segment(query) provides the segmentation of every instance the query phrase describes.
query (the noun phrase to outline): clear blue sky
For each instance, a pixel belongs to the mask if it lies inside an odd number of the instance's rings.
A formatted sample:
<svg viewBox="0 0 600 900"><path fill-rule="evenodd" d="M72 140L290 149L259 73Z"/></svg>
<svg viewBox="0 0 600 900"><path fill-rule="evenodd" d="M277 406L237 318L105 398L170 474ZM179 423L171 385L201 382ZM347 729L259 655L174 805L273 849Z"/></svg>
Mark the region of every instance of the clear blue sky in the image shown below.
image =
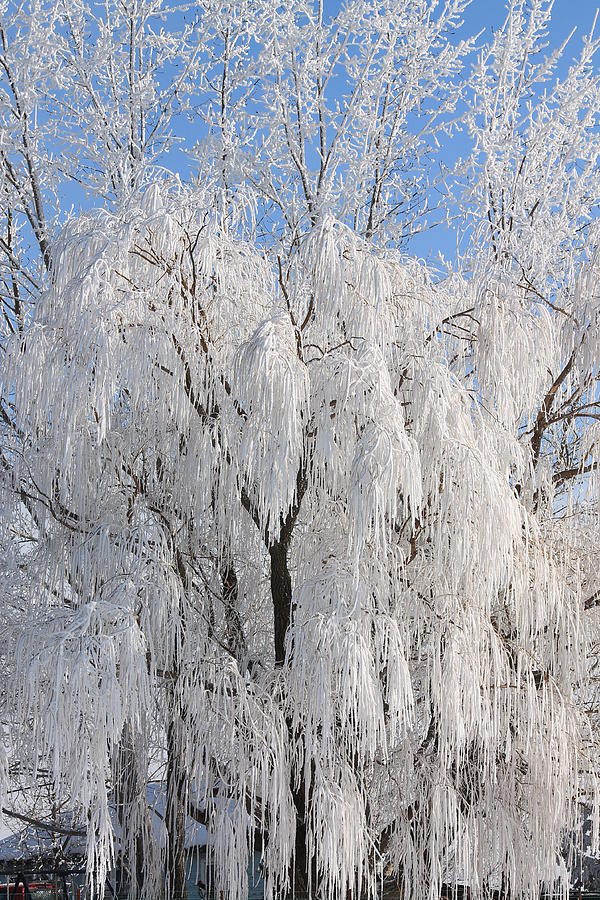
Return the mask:
<svg viewBox="0 0 600 900"><path fill-rule="evenodd" d="M573 27L577 27L577 34L574 39L573 48L577 43L577 38L589 31L593 22L596 10L600 4L599 0L555 0L553 11L552 41L554 45L565 39ZM501 22L505 15L505 0L473 0L465 18L466 27L471 33L480 29L493 27Z"/></svg>

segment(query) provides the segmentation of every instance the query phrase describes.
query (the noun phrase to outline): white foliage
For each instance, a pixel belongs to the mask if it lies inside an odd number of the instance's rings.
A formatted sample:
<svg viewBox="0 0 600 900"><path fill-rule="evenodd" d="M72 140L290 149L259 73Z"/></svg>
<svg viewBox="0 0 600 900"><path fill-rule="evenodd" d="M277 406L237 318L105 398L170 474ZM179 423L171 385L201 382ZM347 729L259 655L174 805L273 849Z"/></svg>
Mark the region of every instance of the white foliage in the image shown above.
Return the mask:
<svg viewBox="0 0 600 900"><path fill-rule="evenodd" d="M308 416L308 373L305 365L298 355L297 338L288 314L280 312L260 325L249 340L239 348L235 361L235 385L244 420L238 452L240 459L245 460L244 475L248 483L261 485L258 502L259 515L270 535L275 539L279 537L280 515L285 516L296 495L296 476L303 459L303 428Z"/></svg>
<svg viewBox="0 0 600 900"><path fill-rule="evenodd" d="M245 896L249 854L260 844L268 899L306 890L314 897L377 896L386 869L417 898L435 900L443 880L464 880L476 895L502 874L513 892L532 896L553 879L563 838L577 820L577 791L596 791L586 652L596 639L600 328L595 221L600 153L594 118L600 99L591 37L564 79L549 87L557 58L539 62L552 4L511 0L507 19L476 66L467 120L475 151L453 184L467 239L454 273L443 280L396 248L418 217L427 152L436 141L437 117L452 114L465 89L455 79L469 44L451 43L465 0L350 1L327 20L320 5L205 4L198 11L200 33L186 26L178 38L154 28L162 7L144 0L129 15L109 3L101 16L76 3L9 33L17 43L46 35L34 80L49 78L56 38L64 61L51 87L55 103L72 92L73 154L90 132L84 183L98 190L94 209L45 228L36 200L60 177L45 156L39 180L25 175L42 154L44 128L31 143L11 125L9 159L25 160L3 184L8 206L38 242L40 284L24 262L22 237L0 245L10 302L0 362L3 603L7 609L6 713L18 763L50 771L53 789L88 826L88 867L100 890L120 848L132 873L140 837L149 886L158 884L156 859L166 868L167 893L174 890L188 807L207 824L215 890ZM165 118L184 108L196 81L207 141L195 150L201 178L186 187L154 165L170 138ZM140 789L156 759L168 792L162 857L146 829ZM0 97L2 122L23 121L15 91ZM24 283L35 298L31 314L18 309ZM25 80L11 41L6 66ZM117 847L110 811L121 807ZM127 32L133 68L123 76Z"/></svg>

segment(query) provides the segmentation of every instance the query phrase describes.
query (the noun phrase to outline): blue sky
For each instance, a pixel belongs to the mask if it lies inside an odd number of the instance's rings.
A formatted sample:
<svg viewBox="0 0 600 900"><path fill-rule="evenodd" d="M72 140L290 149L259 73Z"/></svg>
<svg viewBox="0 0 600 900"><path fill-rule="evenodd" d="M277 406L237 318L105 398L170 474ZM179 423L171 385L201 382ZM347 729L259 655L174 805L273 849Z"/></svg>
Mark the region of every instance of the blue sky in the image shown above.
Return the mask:
<svg viewBox="0 0 600 900"><path fill-rule="evenodd" d="M552 18L552 43L556 44L565 39L573 27L577 27L577 33L573 47L577 46L577 38L588 32L593 22L596 10L599 5L598 0L555 0ZM465 18L465 23L468 31L472 33L482 28L490 28L499 24L505 16L505 5L504 0L473 0Z"/></svg>
<svg viewBox="0 0 600 900"><path fill-rule="evenodd" d="M566 40L572 31L576 29L567 46L562 60L558 68L558 74L565 72L571 62L580 52L582 39L589 34L594 22L596 12L600 5L600 0L555 0L552 12L552 19L549 37L549 50L558 46ZM473 0L465 13L463 31L465 37L482 32L479 43L483 44L491 37L492 31L502 24L506 16L506 0ZM456 236L452 231L442 226L437 226L412 240L407 251L412 255L418 255L435 263L440 253L451 262L456 256ZM457 157L468 154L468 140L460 135L454 135L448 146L448 155L447 161L450 166ZM600 15L599 13L595 33L600 35ZM600 58L597 64L600 70Z"/></svg>

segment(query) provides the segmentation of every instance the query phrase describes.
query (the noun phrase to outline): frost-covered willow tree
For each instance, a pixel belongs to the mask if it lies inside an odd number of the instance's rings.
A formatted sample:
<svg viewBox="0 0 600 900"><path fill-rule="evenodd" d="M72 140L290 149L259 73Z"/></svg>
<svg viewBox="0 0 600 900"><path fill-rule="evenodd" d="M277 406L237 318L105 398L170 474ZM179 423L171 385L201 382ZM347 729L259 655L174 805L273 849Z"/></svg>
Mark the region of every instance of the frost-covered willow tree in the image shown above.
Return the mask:
<svg viewBox="0 0 600 900"><path fill-rule="evenodd" d="M326 17L321 6L221 5L200 9L201 32L183 30L184 69L198 80L187 111L200 117L202 142L193 150L200 177L185 185L161 175L147 143L128 143L132 111L164 83L150 65L143 92L127 75L151 60L158 30L140 56L105 52L112 27L61 19L54 33L85 54L89 34L101 64L80 65L73 94L103 134L94 165L97 204L48 237L49 263L29 320L9 306L3 360L3 604L10 605L13 666L5 706L12 728L11 753L44 771L87 829L89 870L100 885L119 852L132 895L156 897L163 872L168 895L183 892L186 814L207 824L216 890L244 897L250 848L261 846L267 895L375 896L388 875L410 896L435 898L443 881L465 881L474 891L533 892L554 879L563 836L576 824L578 792L593 792L592 726L586 715L586 652L596 613L599 310L596 216L600 151L595 118L600 99L591 38L567 75L555 84L557 58L543 59L550 3L516 0L466 86L460 80L468 44L453 39L465 2L361 2ZM451 185L466 241L455 271L442 280L406 254L405 240L430 202L428 161L461 100L475 148ZM153 754L162 768L167 799L162 848L150 827L144 791ZM18 207L33 229L35 197L26 159ZM31 261L2 244L8 273Z"/></svg>

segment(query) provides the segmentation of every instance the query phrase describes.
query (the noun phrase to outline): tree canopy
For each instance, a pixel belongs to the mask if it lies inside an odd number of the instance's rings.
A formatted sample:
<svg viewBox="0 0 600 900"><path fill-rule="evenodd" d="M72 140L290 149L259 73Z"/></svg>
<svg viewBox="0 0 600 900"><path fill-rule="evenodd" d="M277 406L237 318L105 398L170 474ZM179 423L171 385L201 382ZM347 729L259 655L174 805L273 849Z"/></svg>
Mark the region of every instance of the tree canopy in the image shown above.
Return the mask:
<svg viewBox="0 0 600 900"><path fill-rule="evenodd" d="M182 895L186 815L207 825L217 891L245 896L249 851L261 846L267 896L376 897L386 876L416 900L437 897L443 881L530 895L554 880L565 835L577 827L580 799L596 802L592 648L597 635L600 306L597 209L600 187L598 40L589 35L566 74L556 75L562 51L546 54L551 2L510 0L504 26L474 54L475 41L457 38L466 0L352 0L326 15L322 3L225 3L168 9L158 0L96 4L65 1L1 5L0 275L4 320L0 362L4 656L5 787L40 773L86 827L89 874L100 887L116 861L132 896ZM460 235L458 259L437 271L411 255L411 235L447 216ZM156 768L167 786L163 845L150 828L143 785ZM452 141L460 126L470 137L470 153L451 171L439 168L438 147ZM187 116L198 131L192 147L182 147L177 123ZM88 199L69 213L79 191Z"/></svg>

